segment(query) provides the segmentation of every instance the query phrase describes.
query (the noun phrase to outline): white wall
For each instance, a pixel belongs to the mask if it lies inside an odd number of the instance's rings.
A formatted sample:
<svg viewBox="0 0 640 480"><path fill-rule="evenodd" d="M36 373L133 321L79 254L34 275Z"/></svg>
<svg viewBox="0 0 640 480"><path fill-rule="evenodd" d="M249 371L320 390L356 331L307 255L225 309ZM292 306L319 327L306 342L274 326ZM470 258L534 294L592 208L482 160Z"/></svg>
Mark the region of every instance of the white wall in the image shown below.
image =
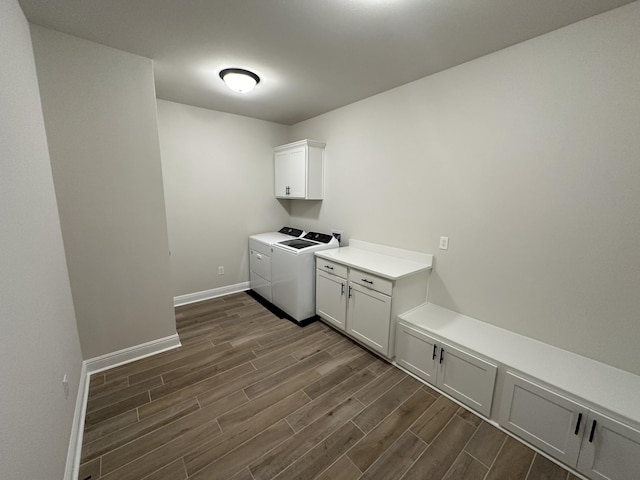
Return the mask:
<svg viewBox="0 0 640 480"><path fill-rule="evenodd" d="M152 64L151 60L37 26L32 26L33 43L56 192L82 350L85 359L90 358L175 334L175 322L170 282L169 252L163 191Z"/></svg>
<svg viewBox="0 0 640 480"><path fill-rule="evenodd" d="M248 262L247 241L250 234L278 229L289 221L288 202L280 202L273 197L272 147L285 143L287 127L275 123L158 100L158 111L163 172L168 223L174 296L203 291L248 281ZM224 276L218 275L218 266L225 266Z"/></svg>
<svg viewBox="0 0 640 480"><path fill-rule="evenodd" d="M9 480L63 478L82 360L58 215L28 23L16 0L0 0L0 292L0 328L2 332L0 354L0 479ZM69 376L70 394L66 400L61 381L65 373Z"/></svg>
<svg viewBox="0 0 640 480"><path fill-rule="evenodd" d="M640 375L640 320L640 34L640 2L639 1L293 126L289 140L308 138L326 141L326 193L324 202L292 202L291 224L317 230L343 229L345 236L436 254L429 299L434 303L630 371ZM450 237L449 251L437 250L440 235Z"/></svg>

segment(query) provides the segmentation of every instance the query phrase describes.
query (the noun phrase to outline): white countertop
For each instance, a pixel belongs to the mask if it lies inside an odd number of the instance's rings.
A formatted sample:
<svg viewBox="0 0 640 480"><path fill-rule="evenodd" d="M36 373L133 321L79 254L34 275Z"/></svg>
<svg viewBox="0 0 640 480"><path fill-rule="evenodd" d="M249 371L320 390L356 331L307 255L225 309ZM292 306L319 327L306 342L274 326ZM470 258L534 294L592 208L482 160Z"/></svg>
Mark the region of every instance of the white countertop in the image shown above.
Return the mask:
<svg viewBox="0 0 640 480"><path fill-rule="evenodd" d="M374 274L378 275L391 280L396 280L419 272L431 270L433 256L427 254L378 245L351 239L350 246L316 252L316 257L333 261Z"/></svg>
<svg viewBox="0 0 640 480"><path fill-rule="evenodd" d="M495 361L562 390L595 406L599 406L634 422L640 427L640 376L616 368L576 354L431 304L425 304L399 316L400 320L406 321L451 342L474 351Z"/></svg>

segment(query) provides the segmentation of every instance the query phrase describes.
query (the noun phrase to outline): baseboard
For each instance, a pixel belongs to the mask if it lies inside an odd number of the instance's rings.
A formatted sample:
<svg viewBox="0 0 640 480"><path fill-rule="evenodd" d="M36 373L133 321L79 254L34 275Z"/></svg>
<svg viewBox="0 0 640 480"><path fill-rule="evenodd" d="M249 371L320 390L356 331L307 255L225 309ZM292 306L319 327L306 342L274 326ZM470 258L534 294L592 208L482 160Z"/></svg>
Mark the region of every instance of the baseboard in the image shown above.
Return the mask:
<svg viewBox="0 0 640 480"><path fill-rule="evenodd" d="M87 374L90 375L108 369L153 355L181 346L178 333L172 335L148 342L130 347L114 352L97 357L92 358L84 361L87 370Z"/></svg>
<svg viewBox="0 0 640 480"><path fill-rule="evenodd" d="M64 480L77 480L79 471L84 427L89 389L90 376L95 373L160 353L181 346L178 334L176 334L127 348L83 361L81 371L69 444L65 469Z"/></svg>
<svg viewBox="0 0 640 480"><path fill-rule="evenodd" d="M85 362L83 362L80 375L70 438L64 476L64 480L75 480L78 478L84 427L84 422L86 411L89 386L89 377Z"/></svg>
<svg viewBox="0 0 640 480"><path fill-rule="evenodd" d="M198 292L178 296L174 298L174 307L180 306L214 298L230 294L249 290L250 286L249 282L245 282L236 284Z"/></svg>

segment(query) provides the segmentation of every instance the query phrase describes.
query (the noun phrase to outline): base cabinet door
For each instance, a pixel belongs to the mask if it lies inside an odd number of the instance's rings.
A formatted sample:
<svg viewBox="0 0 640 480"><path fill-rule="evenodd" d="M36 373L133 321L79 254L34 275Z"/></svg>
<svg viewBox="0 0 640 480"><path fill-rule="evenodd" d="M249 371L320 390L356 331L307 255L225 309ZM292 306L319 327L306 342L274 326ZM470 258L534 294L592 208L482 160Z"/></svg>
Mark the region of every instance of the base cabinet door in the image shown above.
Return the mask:
<svg viewBox="0 0 640 480"><path fill-rule="evenodd" d="M383 355L388 357L389 347L389 331L391 311L391 297L351 282L348 284L347 332L355 338Z"/></svg>
<svg viewBox="0 0 640 480"><path fill-rule="evenodd" d="M397 326L396 343L396 363L473 409L486 416L490 416L497 370L497 366L468 352L463 351L400 321Z"/></svg>
<svg viewBox="0 0 640 480"><path fill-rule="evenodd" d="M505 375L502 400L499 417L499 424L572 468L576 466L580 449L583 433L587 425L588 408L581 405L544 387L516 375L508 371Z"/></svg>
<svg viewBox="0 0 640 480"><path fill-rule="evenodd" d="M434 385L436 384L437 367L438 363L436 361L438 350L436 339L422 332L402 323L398 323L396 338L396 363L413 373L422 379Z"/></svg>
<svg viewBox="0 0 640 480"><path fill-rule="evenodd" d="M640 478L640 431L621 423L591 409L587 420L578 462L577 470L584 474L589 478L601 480L634 480Z"/></svg>
<svg viewBox="0 0 640 480"><path fill-rule="evenodd" d="M489 417L491 413L491 408L496 375L497 371L497 366L466 352L442 342L438 358L439 368L437 386L443 391L482 414Z"/></svg>
<svg viewBox="0 0 640 480"><path fill-rule="evenodd" d="M341 330L345 330L346 311L346 280L337 276L318 270L316 272L316 313L337 328Z"/></svg>

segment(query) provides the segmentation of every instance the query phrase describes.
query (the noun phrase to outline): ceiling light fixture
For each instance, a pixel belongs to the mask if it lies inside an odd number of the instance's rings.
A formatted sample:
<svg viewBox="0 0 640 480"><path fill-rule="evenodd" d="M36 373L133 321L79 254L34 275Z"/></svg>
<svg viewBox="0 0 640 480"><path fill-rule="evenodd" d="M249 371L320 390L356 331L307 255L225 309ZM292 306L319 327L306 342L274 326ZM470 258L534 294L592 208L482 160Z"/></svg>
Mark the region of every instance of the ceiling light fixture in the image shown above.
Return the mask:
<svg viewBox="0 0 640 480"><path fill-rule="evenodd" d="M236 68L228 68L220 71L219 76L231 90L240 93L246 93L251 91L260 81L259 76L252 72L247 70Z"/></svg>

